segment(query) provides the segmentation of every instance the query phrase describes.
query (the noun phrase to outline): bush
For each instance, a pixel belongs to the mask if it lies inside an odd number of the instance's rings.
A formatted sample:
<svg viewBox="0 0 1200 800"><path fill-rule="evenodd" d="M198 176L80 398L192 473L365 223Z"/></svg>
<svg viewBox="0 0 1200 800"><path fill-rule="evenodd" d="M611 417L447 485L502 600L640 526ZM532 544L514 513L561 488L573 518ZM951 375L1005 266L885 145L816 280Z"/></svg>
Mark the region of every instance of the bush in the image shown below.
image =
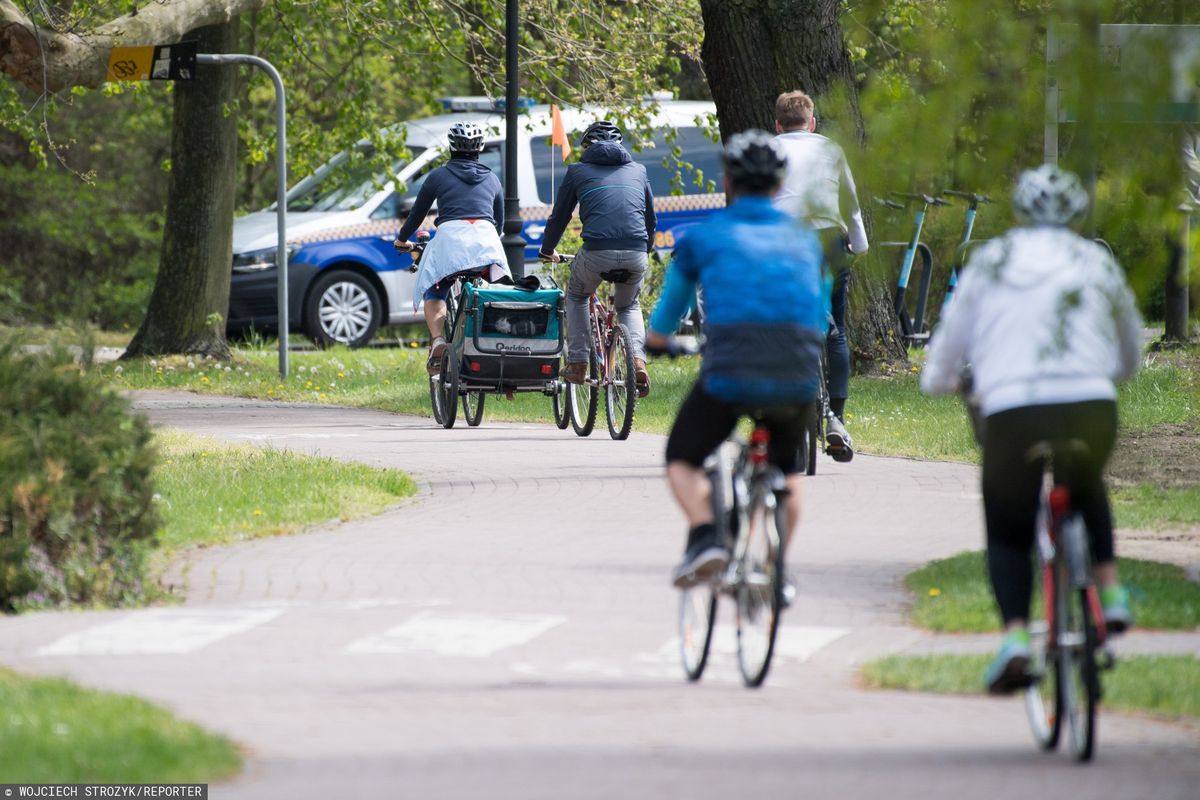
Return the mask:
<svg viewBox="0 0 1200 800"><path fill-rule="evenodd" d="M66 354L23 355L13 342L0 342L0 610L13 611L33 607L70 604L126 604L143 598L145 553L153 543L159 520L153 503L151 430L143 418L131 416L127 401L78 368Z"/></svg>

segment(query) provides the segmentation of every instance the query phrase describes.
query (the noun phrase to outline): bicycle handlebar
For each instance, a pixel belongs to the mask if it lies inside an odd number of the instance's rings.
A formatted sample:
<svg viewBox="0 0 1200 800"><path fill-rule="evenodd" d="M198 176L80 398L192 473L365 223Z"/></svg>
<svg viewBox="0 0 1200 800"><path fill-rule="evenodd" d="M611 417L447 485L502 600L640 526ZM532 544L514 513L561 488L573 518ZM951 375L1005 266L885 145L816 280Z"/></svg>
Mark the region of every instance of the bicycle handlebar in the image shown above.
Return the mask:
<svg viewBox="0 0 1200 800"><path fill-rule="evenodd" d="M942 191L942 194L966 199L974 203L992 203L993 201L988 195L972 192L948 189Z"/></svg>
<svg viewBox="0 0 1200 800"><path fill-rule="evenodd" d="M411 251L412 255L412 262L408 268L408 272L415 273L419 268L419 262L422 254L429 243L432 235L427 231L422 230L415 233L415 242Z"/></svg>
<svg viewBox="0 0 1200 800"><path fill-rule="evenodd" d="M888 199L877 196L873 198L876 203L892 209L904 209L904 204Z"/></svg>
<svg viewBox="0 0 1200 800"><path fill-rule="evenodd" d="M895 196L909 199L922 200L925 204L934 206L943 205L948 205L949 203L941 198L922 193L891 192Z"/></svg>

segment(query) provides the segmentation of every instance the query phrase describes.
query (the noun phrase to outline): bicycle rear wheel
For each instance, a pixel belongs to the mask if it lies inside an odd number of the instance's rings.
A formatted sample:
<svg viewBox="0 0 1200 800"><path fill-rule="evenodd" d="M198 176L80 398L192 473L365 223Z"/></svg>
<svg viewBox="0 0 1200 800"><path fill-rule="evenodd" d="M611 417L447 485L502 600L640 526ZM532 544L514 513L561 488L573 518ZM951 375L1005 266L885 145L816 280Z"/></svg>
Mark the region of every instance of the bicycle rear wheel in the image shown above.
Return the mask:
<svg viewBox="0 0 1200 800"><path fill-rule="evenodd" d="M610 365L611 373L605 387L607 424L611 437L616 440L624 440L629 436L634 418L637 395L634 367L634 359L630 335L625 325L619 324L613 328L608 362Z"/></svg>
<svg viewBox="0 0 1200 800"><path fill-rule="evenodd" d="M442 361L440 377L440 397L441 417L440 422L445 429L450 429L454 426L457 414L459 387L459 360L449 347Z"/></svg>
<svg viewBox="0 0 1200 800"><path fill-rule="evenodd" d="M461 396L462 405L465 419L470 427L475 427L481 424L483 418L486 395L483 391L464 391Z"/></svg>
<svg viewBox="0 0 1200 800"><path fill-rule="evenodd" d="M1087 587L1090 577L1085 530L1080 516L1072 515L1062 523L1059 538L1065 558L1060 559L1061 570L1058 574L1060 591L1059 614L1059 660L1060 682L1063 694L1062 706L1074 755L1080 761L1090 761L1094 752L1096 706L1101 698L1096 653L1098 639Z"/></svg>
<svg viewBox="0 0 1200 800"><path fill-rule="evenodd" d="M443 421L441 381L444 368L436 375L428 376L430 392L430 398L434 419L438 425L442 425Z"/></svg>
<svg viewBox="0 0 1200 800"><path fill-rule="evenodd" d="M734 591L737 604L737 651L739 666L745 685L752 688L761 686L769 670L777 634L782 595L781 537L785 529L784 512L766 481L759 480L752 488L745 528L739 534L746 539L738 544L737 580Z"/></svg>
<svg viewBox="0 0 1200 800"><path fill-rule="evenodd" d="M598 388L593 384L568 384L568 393L571 425L578 436L586 437L593 431L598 407ZM598 360L596 355L593 351L589 356L589 365L588 376L591 381L596 381L598 376Z"/></svg>
<svg viewBox="0 0 1200 800"><path fill-rule="evenodd" d="M803 458L801 462L805 467L806 475L811 476L816 474L817 455L820 449L820 443L823 433L822 429L823 415L822 404L819 399L814 407L811 417L807 424L801 447Z"/></svg>

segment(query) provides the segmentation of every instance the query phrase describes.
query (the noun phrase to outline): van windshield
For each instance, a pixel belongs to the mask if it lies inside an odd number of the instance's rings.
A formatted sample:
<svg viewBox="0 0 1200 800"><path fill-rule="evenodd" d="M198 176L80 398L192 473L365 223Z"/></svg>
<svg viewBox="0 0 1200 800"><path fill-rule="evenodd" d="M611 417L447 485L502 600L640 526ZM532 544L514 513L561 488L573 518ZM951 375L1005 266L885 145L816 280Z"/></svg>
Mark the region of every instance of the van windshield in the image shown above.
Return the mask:
<svg viewBox="0 0 1200 800"><path fill-rule="evenodd" d="M293 212L347 211L356 209L378 192L380 188L389 178L379 174L370 162L360 162L354 166L345 167L346 155L342 154L312 175L301 181L288 193L287 210ZM410 158L398 159L392 165L391 173L392 177L423 152L424 148L409 145Z"/></svg>

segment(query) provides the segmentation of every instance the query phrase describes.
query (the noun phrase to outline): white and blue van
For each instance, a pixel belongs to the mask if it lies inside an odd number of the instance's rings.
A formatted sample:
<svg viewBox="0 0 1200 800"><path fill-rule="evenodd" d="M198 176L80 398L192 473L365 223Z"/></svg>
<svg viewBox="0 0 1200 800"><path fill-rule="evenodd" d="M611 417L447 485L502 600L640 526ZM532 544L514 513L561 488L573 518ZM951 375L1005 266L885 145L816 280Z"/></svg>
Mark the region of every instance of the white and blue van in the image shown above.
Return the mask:
<svg viewBox="0 0 1200 800"><path fill-rule="evenodd" d="M287 194L287 243L289 255L289 321L320 344L339 342L353 346L367 345L381 325L422 321L421 311L412 309L413 274L409 273L410 255L395 252L392 242L425 176L444 159L445 135L454 122L473 121L492 132L479 159L504 180L504 119L487 98L446 98L446 114L404 123L410 160L396 164L395 175L405 186L403 193L374 174L348 175L335 169L347 157L343 154L294 186ZM720 145L709 138L707 123L715 109L711 102L658 100L654 137L632 156L647 167L658 218L655 246L669 250L683 230L724 205L724 193L694 184L692 172L684 171L681 194L672 194L677 169L663 165L664 157L672 152L699 171L704 180L720 187ZM233 235L233 275L228 326L231 332L276 328L276 216L272 208L235 219ZM527 261L535 261L555 190L565 171L558 148L550 147L550 106L535 105L522 115L518 129L519 199ZM572 146L588 123L605 116L602 109L565 109L561 113ZM422 227L432 229L432 214Z"/></svg>

